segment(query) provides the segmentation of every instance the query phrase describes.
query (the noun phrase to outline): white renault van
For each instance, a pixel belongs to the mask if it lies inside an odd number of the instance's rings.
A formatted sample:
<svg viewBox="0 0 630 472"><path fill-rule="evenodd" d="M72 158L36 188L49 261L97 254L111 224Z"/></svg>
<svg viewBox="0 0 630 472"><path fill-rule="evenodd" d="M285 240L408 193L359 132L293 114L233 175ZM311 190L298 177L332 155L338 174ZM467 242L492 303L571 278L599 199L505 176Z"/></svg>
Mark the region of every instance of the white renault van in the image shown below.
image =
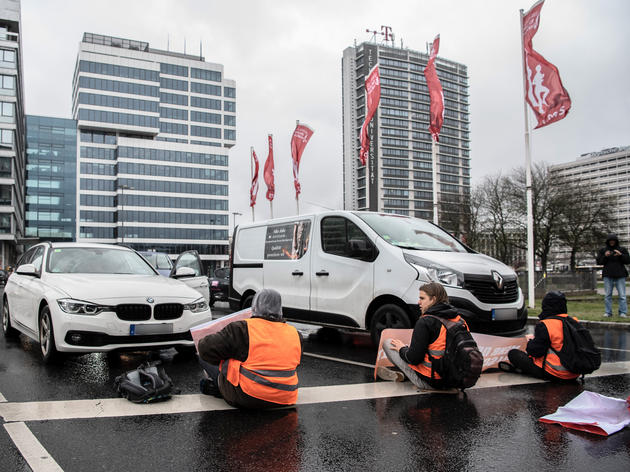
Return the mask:
<svg viewBox="0 0 630 472"><path fill-rule="evenodd" d="M255 293L264 288L272 288L281 292L285 319L337 327L349 327L369 330L376 342L384 328L412 328L419 315L418 299L419 287L427 282L436 281L444 284L451 303L458 308L474 331L507 335L522 332L527 319L527 311L522 293L518 286L516 273L508 266L492 258L474 251L437 226L425 220L396 215L370 212L332 211L277 219L237 226L232 240L229 300L231 308L235 310L250 306Z"/></svg>

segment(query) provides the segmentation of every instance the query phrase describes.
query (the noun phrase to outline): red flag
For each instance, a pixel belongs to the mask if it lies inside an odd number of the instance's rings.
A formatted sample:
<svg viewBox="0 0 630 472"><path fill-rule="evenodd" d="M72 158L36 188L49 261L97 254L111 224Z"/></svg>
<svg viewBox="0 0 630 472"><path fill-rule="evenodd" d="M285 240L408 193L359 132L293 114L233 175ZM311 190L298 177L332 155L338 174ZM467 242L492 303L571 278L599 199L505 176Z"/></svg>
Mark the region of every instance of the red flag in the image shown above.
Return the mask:
<svg viewBox="0 0 630 472"><path fill-rule="evenodd" d="M365 98L366 96L365 119L361 131L361 147L359 157L363 166L365 166L368 158L370 143L368 131L368 125L376 111L380 101L381 89L380 75L378 65L375 65L365 79Z"/></svg>
<svg viewBox="0 0 630 472"><path fill-rule="evenodd" d="M541 0L532 7L522 18L522 35L524 50L526 100L536 116L538 123L535 129L539 128L560 120L566 116L571 106L571 101L567 91L563 87L559 74L558 69L541 55L533 50L532 40L538 29L540 20L540 13L545 0Z"/></svg>
<svg viewBox="0 0 630 472"><path fill-rule="evenodd" d="M272 135L268 135L268 140L269 148L268 155L267 159L265 163L263 175L264 175L264 180L266 184L268 189L266 194L266 198L270 201L273 201L275 193L274 174L274 165L273 148L273 144Z"/></svg>
<svg viewBox="0 0 630 472"><path fill-rule="evenodd" d="M437 143L439 140L439 135L443 123L444 115L444 103L442 87L437 74L434 62L439 51L439 46L440 36L437 35L433 43L428 63L424 70L424 74L429 91L430 99L430 121L429 130L433 138Z"/></svg>
<svg viewBox="0 0 630 472"><path fill-rule="evenodd" d="M301 156L304 149L314 132L311 128L306 125L298 123L293 133L291 140L291 150L293 162L293 166L294 184L296 192L296 199L301 192L301 187L298 178Z"/></svg>
<svg viewBox="0 0 630 472"><path fill-rule="evenodd" d="M253 207L256 203L257 194L258 190L258 183L259 163L255 152L252 147L251 153L252 151L252 157L254 161L255 167L253 174L251 187L250 192L250 207Z"/></svg>

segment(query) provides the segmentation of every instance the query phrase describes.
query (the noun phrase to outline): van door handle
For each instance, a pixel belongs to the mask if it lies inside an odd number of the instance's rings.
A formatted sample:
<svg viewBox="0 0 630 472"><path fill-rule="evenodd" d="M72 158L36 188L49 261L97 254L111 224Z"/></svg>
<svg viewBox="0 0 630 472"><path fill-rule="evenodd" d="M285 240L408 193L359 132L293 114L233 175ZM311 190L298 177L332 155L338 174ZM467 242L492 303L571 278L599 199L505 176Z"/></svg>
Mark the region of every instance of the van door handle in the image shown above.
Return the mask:
<svg viewBox="0 0 630 472"><path fill-rule="evenodd" d="M316 276L328 276L330 272L323 270L321 271L316 272Z"/></svg>
<svg viewBox="0 0 630 472"><path fill-rule="evenodd" d="M292 273L293 276L303 276L303 272L302 271L294 270Z"/></svg>

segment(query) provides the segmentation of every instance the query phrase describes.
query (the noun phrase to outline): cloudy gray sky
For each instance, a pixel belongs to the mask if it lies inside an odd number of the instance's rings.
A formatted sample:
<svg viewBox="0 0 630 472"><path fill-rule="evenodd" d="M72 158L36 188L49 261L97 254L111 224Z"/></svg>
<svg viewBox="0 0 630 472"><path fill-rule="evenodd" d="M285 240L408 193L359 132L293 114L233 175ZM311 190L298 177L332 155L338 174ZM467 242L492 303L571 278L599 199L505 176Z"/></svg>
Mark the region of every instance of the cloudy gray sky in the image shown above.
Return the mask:
<svg viewBox="0 0 630 472"><path fill-rule="evenodd" d="M290 137L297 118L316 130L302 157L300 213L325 207L342 208L341 56L344 48L371 39L365 28L380 30L380 25L391 25L396 36L396 44L422 51L438 32L441 36L440 56L468 65L471 118L471 163L473 183L480 182L484 175L508 171L524 163L524 123L519 22L519 9L529 9L535 0L401 0L394 2L373 1L226 0L137 0L80 1L22 0L23 41L27 113L71 118L71 83L78 46L84 31L146 41L154 48L166 49L169 37L171 50L198 53L201 40L206 61L224 64L226 77L237 81L237 144L231 151L230 175L231 185L230 211L242 212L239 222L252 218L248 200L249 146L254 146L261 162L267 157L266 134L274 134L276 173L275 217L296 213L290 159ZM531 133L534 162L562 163L576 159L580 154L616 146L630 145L630 61L627 50L630 43L630 0L546 0L533 48L557 66L574 105L566 119ZM261 182L255 219L268 218L270 208L264 196L267 187Z"/></svg>

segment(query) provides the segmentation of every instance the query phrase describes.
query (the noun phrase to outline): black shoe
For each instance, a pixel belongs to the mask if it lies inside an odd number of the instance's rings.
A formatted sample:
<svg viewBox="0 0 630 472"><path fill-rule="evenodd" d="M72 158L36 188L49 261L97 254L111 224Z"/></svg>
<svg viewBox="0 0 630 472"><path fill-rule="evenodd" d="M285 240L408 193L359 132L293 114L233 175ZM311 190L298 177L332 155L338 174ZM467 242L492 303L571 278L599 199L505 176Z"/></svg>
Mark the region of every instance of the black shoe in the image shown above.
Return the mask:
<svg viewBox="0 0 630 472"><path fill-rule="evenodd" d="M201 378L200 381L200 392L205 395L213 396L219 398L223 398L218 387L213 381L212 379L206 378Z"/></svg>
<svg viewBox="0 0 630 472"><path fill-rule="evenodd" d="M498 362L498 368L503 371L506 372L512 373L516 373L517 371L516 367L511 364L511 363L503 361Z"/></svg>

